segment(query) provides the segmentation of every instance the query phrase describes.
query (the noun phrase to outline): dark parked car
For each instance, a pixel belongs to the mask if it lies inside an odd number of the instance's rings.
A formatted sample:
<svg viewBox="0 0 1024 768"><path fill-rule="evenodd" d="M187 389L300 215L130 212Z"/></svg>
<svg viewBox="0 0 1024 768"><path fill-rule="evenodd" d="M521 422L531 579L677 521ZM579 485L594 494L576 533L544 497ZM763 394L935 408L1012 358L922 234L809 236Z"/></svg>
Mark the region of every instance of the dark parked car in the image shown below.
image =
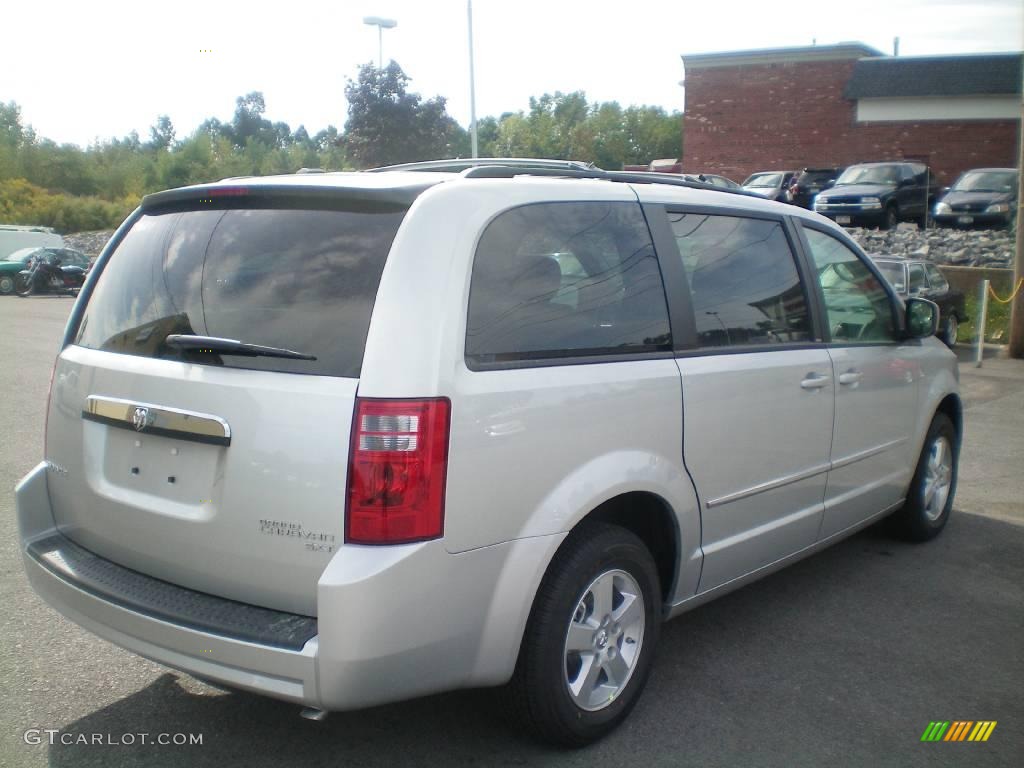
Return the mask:
<svg viewBox="0 0 1024 768"><path fill-rule="evenodd" d="M960 322L967 320L963 293L952 288L940 270L932 262L877 255L870 256L899 295L904 298L914 297L927 298L940 306L940 316L938 336L951 348L956 342Z"/></svg>
<svg viewBox="0 0 1024 768"><path fill-rule="evenodd" d="M1005 227L1011 226L1016 214L1018 195L1018 171L1012 168L984 168L966 171L935 205L933 214L936 222L941 225L968 227L972 226Z"/></svg>
<svg viewBox="0 0 1024 768"><path fill-rule="evenodd" d="M832 188L819 193L815 199L814 210L841 225L864 226L877 226L883 229L894 228L899 221L913 221L924 227L932 191L930 187L931 173L925 164L914 162L861 163L848 167L839 177Z"/></svg>
<svg viewBox="0 0 1024 768"><path fill-rule="evenodd" d="M843 168L805 168L792 177L789 189L792 203L811 210L814 198L820 192L833 186L843 171Z"/></svg>
<svg viewBox="0 0 1024 768"><path fill-rule="evenodd" d="M789 187L792 179L798 172L792 171L755 172L741 184L744 190L769 199L787 203L791 202Z"/></svg>

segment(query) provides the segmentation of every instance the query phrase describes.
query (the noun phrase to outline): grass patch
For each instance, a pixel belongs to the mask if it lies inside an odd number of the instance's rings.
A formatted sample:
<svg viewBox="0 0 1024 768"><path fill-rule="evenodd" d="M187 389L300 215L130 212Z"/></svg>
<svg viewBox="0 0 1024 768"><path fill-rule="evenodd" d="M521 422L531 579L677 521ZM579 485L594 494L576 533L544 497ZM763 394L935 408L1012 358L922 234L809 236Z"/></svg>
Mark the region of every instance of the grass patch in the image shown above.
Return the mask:
<svg viewBox="0 0 1024 768"><path fill-rule="evenodd" d="M1011 309L1011 303L1003 304L993 299L990 294L988 303L986 325L985 342L1007 344ZM977 337L978 329L977 325L980 320L980 287L965 295L965 310L970 320L961 322L958 335L960 340L964 342L974 341Z"/></svg>

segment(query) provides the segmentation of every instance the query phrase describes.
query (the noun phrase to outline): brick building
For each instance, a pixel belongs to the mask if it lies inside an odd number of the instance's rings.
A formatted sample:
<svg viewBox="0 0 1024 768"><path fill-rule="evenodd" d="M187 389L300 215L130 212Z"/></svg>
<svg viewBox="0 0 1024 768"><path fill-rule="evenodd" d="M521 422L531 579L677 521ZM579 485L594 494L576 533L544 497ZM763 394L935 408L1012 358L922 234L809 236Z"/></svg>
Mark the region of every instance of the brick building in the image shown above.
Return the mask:
<svg viewBox="0 0 1024 768"><path fill-rule="evenodd" d="M1022 55L1017 53L922 57L891 57L858 42L835 45L690 55L683 55L685 95L683 161L685 171L718 173L740 181L755 171L841 166L870 161L913 159L929 163L941 184L948 184L967 168L1016 166L1020 109Z"/></svg>

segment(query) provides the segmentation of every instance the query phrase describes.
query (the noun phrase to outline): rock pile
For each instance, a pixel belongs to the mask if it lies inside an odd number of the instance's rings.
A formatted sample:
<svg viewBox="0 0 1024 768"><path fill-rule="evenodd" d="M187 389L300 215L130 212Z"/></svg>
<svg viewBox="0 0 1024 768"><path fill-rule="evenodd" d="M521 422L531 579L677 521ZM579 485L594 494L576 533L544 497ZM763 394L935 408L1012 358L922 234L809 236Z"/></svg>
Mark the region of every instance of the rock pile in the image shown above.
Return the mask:
<svg viewBox="0 0 1024 768"><path fill-rule="evenodd" d="M1012 268L1014 249L1014 233L1007 230L971 230L939 229L919 230L915 224L901 224L895 229L887 231L852 228L847 231L868 254L891 255L927 259L939 264L1004 268Z"/></svg>
<svg viewBox="0 0 1024 768"><path fill-rule="evenodd" d="M97 257L113 234L113 230L101 230L98 231L75 233L64 236L65 246L83 253L91 258Z"/></svg>

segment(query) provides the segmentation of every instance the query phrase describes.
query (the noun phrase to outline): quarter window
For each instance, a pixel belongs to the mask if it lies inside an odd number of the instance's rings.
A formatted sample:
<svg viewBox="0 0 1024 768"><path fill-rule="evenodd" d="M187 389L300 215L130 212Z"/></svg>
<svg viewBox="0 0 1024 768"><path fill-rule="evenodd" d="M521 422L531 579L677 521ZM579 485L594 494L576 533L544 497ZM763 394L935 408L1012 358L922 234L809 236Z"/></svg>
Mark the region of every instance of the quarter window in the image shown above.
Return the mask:
<svg viewBox="0 0 1024 768"><path fill-rule="evenodd" d="M707 347L804 342L812 340L810 319L806 298L786 236L779 222L730 216L670 212L669 217L690 286L698 344Z"/></svg>
<svg viewBox="0 0 1024 768"><path fill-rule="evenodd" d="M839 343L875 343L896 340L896 335L891 300L882 283L854 251L833 236L811 229L804 229L823 294L832 341Z"/></svg>
<svg viewBox="0 0 1024 768"><path fill-rule="evenodd" d="M466 336L466 355L470 361L482 364L524 360L578 356L629 354L671 350L671 339L664 288L647 226L639 205L627 203L549 203L519 207L497 217L484 232L477 249L472 273Z"/></svg>

